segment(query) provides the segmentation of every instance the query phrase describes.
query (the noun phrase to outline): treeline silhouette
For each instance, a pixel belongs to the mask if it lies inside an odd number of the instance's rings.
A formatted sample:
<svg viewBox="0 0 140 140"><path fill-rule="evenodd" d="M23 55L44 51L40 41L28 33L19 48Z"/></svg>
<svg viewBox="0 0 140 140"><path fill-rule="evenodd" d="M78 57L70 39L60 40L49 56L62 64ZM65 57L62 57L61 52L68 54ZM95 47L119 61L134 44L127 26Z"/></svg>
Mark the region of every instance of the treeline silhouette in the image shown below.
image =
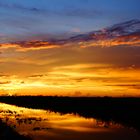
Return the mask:
<svg viewBox="0 0 140 140"><path fill-rule="evenodd" d="M2 102L19 106L36 109L44 109L62 113L71 113L78 114L84 117L89 118L93 118L100 119L104 121L113 121L117 123L120 123L128 127L133 128L134 128L140 132L140 98L122 97L115 98L111 97L54 97L48 96L46 97L42 96L2 96L4 97L0 97L0 102Z"/></svg>

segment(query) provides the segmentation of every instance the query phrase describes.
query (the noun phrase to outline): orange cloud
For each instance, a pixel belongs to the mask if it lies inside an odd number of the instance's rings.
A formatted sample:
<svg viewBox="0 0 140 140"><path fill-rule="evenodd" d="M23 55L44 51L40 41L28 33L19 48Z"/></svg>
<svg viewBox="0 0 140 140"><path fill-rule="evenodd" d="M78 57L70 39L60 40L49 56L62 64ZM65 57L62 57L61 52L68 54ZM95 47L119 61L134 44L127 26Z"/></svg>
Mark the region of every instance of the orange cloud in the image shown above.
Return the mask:
<svg viewBox="0 0 140 140"><path fill-rule="evenodd" d="M124 36L118 37L114 39L107 39L103 37L104 38L98 38L98 40L96 41L92 41L92 40L88 42L80 42L79 45L81 45L81 48L92 47L92 46L95 47L95 46L106 47L122 46L140 46L140 36L138 35L131 35L127 36Z"/></svg>
<svg viewBox="0 0 140 140"><path fill-rule="evenodd" d="M68 41L53 42L35 41L24 42L6 43L0 45L0 76L1 80L0 85L0 94L2 92L22 95L26 94L35 95L41 94L42 95L58 95L81 96L121 96L125 94L133 96L139 96L139 88L140 80L139 76L140 72L140 62L139 64L140 56L140 46L139 48L140 41L139 36L129 36L125 37L119 37L115 39L105 39L93 41L85 41L81 42L81 40L76 42Z"/></svg>

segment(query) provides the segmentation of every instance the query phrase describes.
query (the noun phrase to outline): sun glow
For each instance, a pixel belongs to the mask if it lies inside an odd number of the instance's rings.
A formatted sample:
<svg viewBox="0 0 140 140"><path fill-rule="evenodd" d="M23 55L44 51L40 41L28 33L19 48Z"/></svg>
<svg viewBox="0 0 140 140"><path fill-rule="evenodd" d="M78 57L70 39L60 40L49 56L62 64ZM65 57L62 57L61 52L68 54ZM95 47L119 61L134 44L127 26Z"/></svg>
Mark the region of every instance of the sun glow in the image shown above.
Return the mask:
<svg viewBox="0 0 140 140"><path fill-rule="evenodd" d="M119 38L119 36L117 40L101 40L97 41L73 42L68 42L65 44L61 44L38 41L33 41L21 43L9 43L1 44L0 49L0 65L1 69L0 74L0 94L17 95L57 95L82 96L125 96L123 95L132 96L140 96L139 92L140 84L140 79L138 75L140 74L139 63L139 47L140 41L139 37L134 36L128 41L124 38Z"/></svg>

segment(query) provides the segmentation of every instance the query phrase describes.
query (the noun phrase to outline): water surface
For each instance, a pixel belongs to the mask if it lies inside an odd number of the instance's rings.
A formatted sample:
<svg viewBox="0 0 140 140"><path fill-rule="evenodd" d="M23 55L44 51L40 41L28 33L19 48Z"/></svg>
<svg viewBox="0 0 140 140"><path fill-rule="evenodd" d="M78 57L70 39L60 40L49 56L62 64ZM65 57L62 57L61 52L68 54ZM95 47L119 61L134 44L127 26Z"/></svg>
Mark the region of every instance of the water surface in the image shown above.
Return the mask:
<svg viewBox="0 0 140 140"><path fill-rule="evenodd" d="M92 118L85 118L76 114L64 114L57 112L53 112L49 110L34 109L30 109L22 107L17 107L17 106L0 103L0 119L9 126L16 130L19 134L31 137L32 140L70 140L74 139L79 140L116 140L121 139L134 140L138 140L140 139L140 135L138 131L137 131L133 128L129 128L122 125L118 123L111 121L106 122L98 119Z"/></svg>

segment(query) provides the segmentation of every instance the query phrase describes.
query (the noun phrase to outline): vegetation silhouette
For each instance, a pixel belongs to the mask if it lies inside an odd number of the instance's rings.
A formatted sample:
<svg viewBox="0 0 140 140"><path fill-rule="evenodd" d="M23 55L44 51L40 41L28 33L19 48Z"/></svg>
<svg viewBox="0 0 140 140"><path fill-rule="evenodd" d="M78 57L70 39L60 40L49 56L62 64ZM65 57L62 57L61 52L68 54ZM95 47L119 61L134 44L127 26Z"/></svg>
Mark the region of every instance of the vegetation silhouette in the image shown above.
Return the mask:
<svg viewBox="0 0 140 140"><path fill-rule="evenodd" d="M31 138L18 134L12 127L8 126L0 120L0 140L31 140Z"/></svg>
<svg viewBox="0 0 140 140"><path fill-rule="evenodd" d="M115 121L113 122L119 123L127 127L136 129L139 133L140 131L140 98L126 97L115 97L117 98L109 97L58 97L46 96L48 97L40 96L4 96L0 97L0 102L2 102L19 106L36 109L44 109L62 113L62 114L69 113L79 114L80 115L87 118L93 118L100 119L107 122L110 121Z"/></svg>

